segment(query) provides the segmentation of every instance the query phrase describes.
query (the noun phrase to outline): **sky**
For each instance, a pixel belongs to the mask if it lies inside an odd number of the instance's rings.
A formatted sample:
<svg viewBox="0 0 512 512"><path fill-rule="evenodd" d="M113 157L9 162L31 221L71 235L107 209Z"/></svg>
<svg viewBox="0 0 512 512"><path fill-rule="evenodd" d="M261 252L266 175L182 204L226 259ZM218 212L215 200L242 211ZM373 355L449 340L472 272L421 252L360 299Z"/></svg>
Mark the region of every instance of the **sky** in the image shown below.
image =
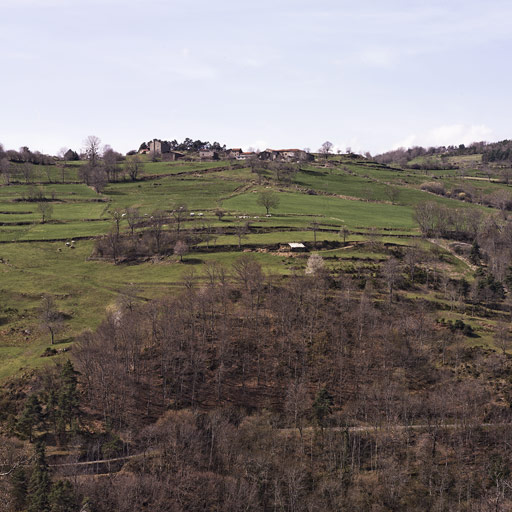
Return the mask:
<svg viewBox="0 0 512 512"><path fill-rule="evenodd" d="M80 150L86 137L93 134L123 154L153 138L182 140L187 137L244 148L309 148L315 152L326 139L338 149L377 153L400 147L458 144L512 138L512 103L511 98L512 2L508 0L379 0L215 0L0 0L0 141L7 150L25 146L54 155L63 147Z"/></svg>

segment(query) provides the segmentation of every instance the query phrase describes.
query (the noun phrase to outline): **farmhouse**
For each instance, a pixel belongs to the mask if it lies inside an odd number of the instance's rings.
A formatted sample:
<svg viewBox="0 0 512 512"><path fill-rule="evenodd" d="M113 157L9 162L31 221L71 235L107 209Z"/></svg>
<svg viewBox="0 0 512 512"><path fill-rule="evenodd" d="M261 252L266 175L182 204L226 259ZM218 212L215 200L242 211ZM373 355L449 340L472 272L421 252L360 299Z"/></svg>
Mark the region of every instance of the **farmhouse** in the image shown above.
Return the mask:
<svg viewBox="0 0 512 512"><path fill-rule="evenodd" d="M226 153L227 158L231 158L235 159L239 158L242 153L242 149L240 148L231 148L233 149L228 149Z"/></svg>
<svg viewBox="0 0 512 512"><path fill-rule="evenodd" d="M170 161L175 161L184 156L184 154L172 150L170 143L166 141L162 141L158 139L153 139L148 145L148 149L141 149L138 153L153 153L157 155L165 155L165 160Z"/></svg>
<svg viewBox="0 0 512 512"><path fill-rule="evenodd" d="M199 152L199 156L201 159L208 160L218 160L219 158L219 154L217 151L209 150L200 150Z"/></svg>
<svg viewBox="0 0 512 512"><path fill-rule="evenodd" d="M171 150L170 144L168 142L159 140L157 139L153 139L149 144L149 151L153 153L158 154L169 153Z"/></svg>

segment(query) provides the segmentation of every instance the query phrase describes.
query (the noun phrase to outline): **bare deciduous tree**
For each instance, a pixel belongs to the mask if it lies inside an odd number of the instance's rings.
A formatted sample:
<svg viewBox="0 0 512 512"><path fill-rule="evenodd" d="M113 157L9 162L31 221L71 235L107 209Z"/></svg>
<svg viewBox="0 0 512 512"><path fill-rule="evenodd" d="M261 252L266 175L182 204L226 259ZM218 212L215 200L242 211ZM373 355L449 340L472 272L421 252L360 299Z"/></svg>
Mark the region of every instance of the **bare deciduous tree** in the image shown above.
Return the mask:
<svg viewBox="0 0 512 512"><path fill-rule="evenodd" d="M25 180L25 184L31 183L34 177L34 169L32 164L28 162L24 162L21 166L21 172Z"/></svg>
<svg viewBox="0 0 512 512"><path fill-rule="evenodd" d="M238 249L242 249L241 248L242 239L246 237L249 231L249 223L245 222L245 223L238 221L236 225L235 226L235 235L237 236L238 240Z"/></svg>
<svg viewBox="0 0 512 512"><path fill-rule="evenodd" d="M502 351L504 355L508 349L510 349L511 344L511 340L510 329L508 324L504 322L497 322L494 335L494 340L497 345Z"/></svg>
<svg viewBox="0 0 512 512"><path fill-rule="evenodd" d="M48 221L51 217L53 213L53 206L51 203L44 201L37 203L37 209L41 216L41 223L44 223L43 224Z"/></svg>
<svg viewBox="0 0 512 512"><path fill-rule="evenodd" d="M183 222L187 217L189 211L188 207L185 203L181 203L175 205L172 210L172 215L175 221L178 236L180 234L181 226Z"/></svg>
<svg viewBox="0 0 512 512"><path fill-rule="evenodd" d="M137 225L140 221L140 213L138 208L132 207L128 207L125 211L125 218L129 226L132 237L134 234L134 230Z"/></svg>
<svg viewBox="0 0 512 512"><path fill-rule="evenodd" d="M276 209L280 202L279 197L276 193L271 190L264 190L258 195L257 204L264 207L266 210L266 214L268 215L271 209Z"/></svg>
<svg viewBox="0 0 512 512"><path fill-rule="evenodd" d="M389 258L382 266L382 270L384 278L388 286L389 294L389 302L391 303L393 299L393 292L395 287L398 283L401 276L401 272L400 265L397 259L393 258Z"/></svg>
<svg viewBox="0 0 512 512"><path fill-rule="evenodd" d="M90 135L84 141L84 151L89 162L92 168L99 164L98 163L101 155L101 140L98 136Z"/></svg>
<svg viewBox="0 0 512 512"><path fill-rule="evenodd" d="M189 252L189 248L185 241L181 240L178 240L175 245L174 250L174 254L180 257L180 262L183 262L183 256L187 254Z"/></svg>
<svg viewBox="0 0 512 512"><path fill-rule="evenodd" d="M143 163L138 155L135 155L126 161L125 170L129 176L132 181L136 181L139 175L143 172L143 168L144 164Z"/></svg>
<svg viewBox="0 0 512 512"><path fill-rule="evenodd" d="M5 183L8 184L10 183L11 165L8 159L6 158L1 158L0 161L0 174L2 174Z"/></svg>
<svg viewBox="0 0 512 512"><path fill-rule="evenodd" d="M62 326L62 316L58 310L54 298L50 295L46 294L42 296L39 310L41 326L49 331L51 338L51 344L53 345L55 341L55 336Z"/></svg>
<svg viewBox="0 0 512 512"><path fill-rule="evenodd" d="M332 150L333 146L333 144L329 141L325 141L319 149L319 153L323 155L325 159L327 159Z"/></svg>

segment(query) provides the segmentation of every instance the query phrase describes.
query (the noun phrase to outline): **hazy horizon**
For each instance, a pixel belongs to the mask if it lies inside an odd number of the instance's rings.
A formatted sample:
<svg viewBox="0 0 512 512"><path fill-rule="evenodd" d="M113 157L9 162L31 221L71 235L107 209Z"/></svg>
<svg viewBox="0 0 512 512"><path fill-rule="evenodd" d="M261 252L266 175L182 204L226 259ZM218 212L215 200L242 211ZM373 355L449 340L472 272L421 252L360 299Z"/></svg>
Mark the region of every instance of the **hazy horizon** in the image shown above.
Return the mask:
<svg viewBox="0 0 512 512"><path fill-rule="evenodd" d="M512 5L502 0L482 4L475 1L429 2L428 6L416 1L363 2L356 5L348 2L288 0L242 4L226 0L211 4L201 0L191 6L183 1L129 1L0 0L0 63L5 71L0 87L3 104L0 126L0 143L10 150L24 146L54 155L63 146L79 151L86 136L93 134L123 154L154 137L171 140L189 137L243 148L292 147L317 149L327 139L340 149L377 153L398 147L443 145L510 139L507 121L512 109L508 96L510 73L506 65L511 39Z"/></svg>

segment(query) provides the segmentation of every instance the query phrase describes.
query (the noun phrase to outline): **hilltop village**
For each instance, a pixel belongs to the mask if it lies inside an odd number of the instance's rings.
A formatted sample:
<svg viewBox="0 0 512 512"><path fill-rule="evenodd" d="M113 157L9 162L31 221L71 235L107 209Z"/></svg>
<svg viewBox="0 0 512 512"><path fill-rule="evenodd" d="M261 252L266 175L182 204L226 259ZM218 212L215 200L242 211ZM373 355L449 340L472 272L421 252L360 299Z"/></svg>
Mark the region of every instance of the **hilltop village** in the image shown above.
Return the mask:
<svg viewBox="0 0 512 512"><path fill-rule="evenodd" d="M249 151L245 152L240 148L232 148L227 150L225 146L221 147L217 142L212 145L208 143L191 144L191 149L198 155L201 160L219 160L224 159L241 161L251 159L257 159L265 161L305 162L314 160L314 156L307 151L298 149L267 149L263 151ZM154 139L147 143L143 143L139 149L138 153L159 156L168 161L173 161L187 157L185 153L174 150L179 144L157 139Z"/></svg>

